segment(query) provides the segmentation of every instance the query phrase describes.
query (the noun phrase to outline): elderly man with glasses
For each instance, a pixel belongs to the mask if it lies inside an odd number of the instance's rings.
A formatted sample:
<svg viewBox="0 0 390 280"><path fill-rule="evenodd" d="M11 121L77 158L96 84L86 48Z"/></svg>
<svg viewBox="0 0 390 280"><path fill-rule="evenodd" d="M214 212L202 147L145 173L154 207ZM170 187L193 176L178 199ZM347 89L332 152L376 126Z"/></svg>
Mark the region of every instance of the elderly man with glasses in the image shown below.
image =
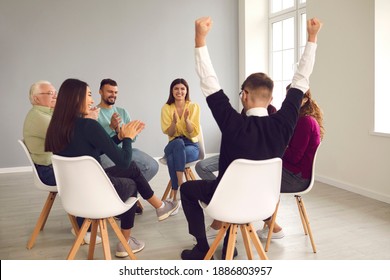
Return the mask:
<svg viewBox="0 0 390 280"><path fill-rule="evenodd" d="M45 152L44 147L47 129L51 120L52 114L56 103L57 95L56 89L54 87L49 81L37 81L30 88L29 97L32 107L26 116L23 128L23 135L24 141L31 155L31 157L35 165L39 176L42 182L48 185L55 186L56 184L53 169L51 163L51 152Z"/></svg>

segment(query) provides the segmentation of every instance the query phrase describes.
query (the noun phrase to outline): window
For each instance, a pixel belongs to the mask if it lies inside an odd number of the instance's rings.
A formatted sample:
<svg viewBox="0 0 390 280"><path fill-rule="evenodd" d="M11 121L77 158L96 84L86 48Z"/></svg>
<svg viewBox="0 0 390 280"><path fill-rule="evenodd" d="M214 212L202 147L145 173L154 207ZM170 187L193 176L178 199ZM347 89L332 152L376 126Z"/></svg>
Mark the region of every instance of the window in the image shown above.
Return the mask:
<svg viewBox="0 0 390 280"><path fill-rule="evenodd" d="M374 133L381 134L390 134L390 109L389 111L390 98L388 80L388 67L390 63L390 56L389 52L390 46L390 40L388 34L388 28L390 21L389 17L390 3L388 0L375 0L375 98Z"/></svg>
<svg viewBox="0 0 390 280"><path fill-rule="evenodd" d="M296 65L306 44L306 0L270 0L269 22L270 30L270 56L270 75L274 81L273 105L279 109L285 96L285 88L290 83L293 76Z"/></svg>

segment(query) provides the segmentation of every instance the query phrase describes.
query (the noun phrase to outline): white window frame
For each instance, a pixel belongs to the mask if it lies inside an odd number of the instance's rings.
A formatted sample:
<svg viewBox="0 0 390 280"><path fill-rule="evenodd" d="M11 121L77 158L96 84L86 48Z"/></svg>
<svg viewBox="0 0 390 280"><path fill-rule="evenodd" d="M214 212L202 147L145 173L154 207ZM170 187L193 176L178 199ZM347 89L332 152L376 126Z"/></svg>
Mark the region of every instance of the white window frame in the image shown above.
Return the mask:
<svg viewBox="0 0 390 280"><path fill-rule="evenodd" d="M301 35L306 36L306 29L304 34L301 34L301 25L306 23L301 23L301 15L306 13L306 1L302 3L302 0L294 0L294 7L293 7L274 13L271 12L272 2L274 0L269 0L269 68L269 72L272 79L274 73L273 64L273 34L272 25L277 22L282 21L289 18L294 18L294 60L296 64L301 55L303 48L300 44L301 40ZM284 98L285 94L284 87L292 81L282 80L283 84L282 89L278 91L275 87L274 92L274 101L272 104L278 109L280 108L281 102ZM279 81L274 81L275 82L281 82ZM289 78L292 79L292 76Z"/></svg>
<svg viewBox="0 0 390 280"><path fill-rule="evenodd" d="M387 50L390 46L390 41L388 38L388 29L387 27L390 21L388 17L388 12L390 8L390 3L386 0L375 0L375 88L374 107L373 126L371 134L375 136L379 136L390 137L390 127L382 124L383 123L388 123L390 114L388 108L389 101L390 99L388 91L388 77L386 69L387 69L390 62L390 55Z"/></svg>

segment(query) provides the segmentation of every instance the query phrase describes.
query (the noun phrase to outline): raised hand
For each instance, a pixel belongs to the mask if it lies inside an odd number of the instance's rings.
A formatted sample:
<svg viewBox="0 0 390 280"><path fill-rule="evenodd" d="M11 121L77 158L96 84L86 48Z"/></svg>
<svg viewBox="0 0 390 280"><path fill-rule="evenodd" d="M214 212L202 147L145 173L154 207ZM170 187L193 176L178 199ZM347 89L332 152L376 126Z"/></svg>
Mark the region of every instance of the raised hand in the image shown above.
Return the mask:
<svg viewBox="0 0 390 280"><path fill-rule="evenodd" d="M307 21L307 25L308 39L309 42L314 42L314 44L317 40L317 35L320 30L322 26L322 23L316 18L312 18Z"/></svg>
<svg viewBox="0 0 390 280"><path fill-rule="evenodd" d="M206 45L206 37L209 31L211 30L213 21L212 23L211 17L201 17L195 21L195 47L197 47L198 48Z"/></svg>

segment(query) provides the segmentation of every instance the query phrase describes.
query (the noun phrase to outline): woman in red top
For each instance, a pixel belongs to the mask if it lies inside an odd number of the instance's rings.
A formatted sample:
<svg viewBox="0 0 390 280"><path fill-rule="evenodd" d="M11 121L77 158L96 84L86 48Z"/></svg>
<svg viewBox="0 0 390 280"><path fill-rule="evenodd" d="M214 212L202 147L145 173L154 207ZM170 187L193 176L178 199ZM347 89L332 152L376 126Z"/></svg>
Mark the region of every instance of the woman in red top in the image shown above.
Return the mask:
<svg viewBox="0 0 390 280"><path fill-rule="evenodd" d="M312 173L312 168L315 154L318 147L323 138L324 132L322 111L314 99L312 99L310 89L304 94L300 108L299 117L293 135L283 156L283 164L281 188L281 193L293 193L303 191L309 186ZM284 233L279 225L275 222L272 238L275 239L279 239L284 237ZM270 220L264 221L268 226L261 230L256 231L260 238L266 239L268 234L268 228ZM285 89L289 90L289 86Z"/></svg>

